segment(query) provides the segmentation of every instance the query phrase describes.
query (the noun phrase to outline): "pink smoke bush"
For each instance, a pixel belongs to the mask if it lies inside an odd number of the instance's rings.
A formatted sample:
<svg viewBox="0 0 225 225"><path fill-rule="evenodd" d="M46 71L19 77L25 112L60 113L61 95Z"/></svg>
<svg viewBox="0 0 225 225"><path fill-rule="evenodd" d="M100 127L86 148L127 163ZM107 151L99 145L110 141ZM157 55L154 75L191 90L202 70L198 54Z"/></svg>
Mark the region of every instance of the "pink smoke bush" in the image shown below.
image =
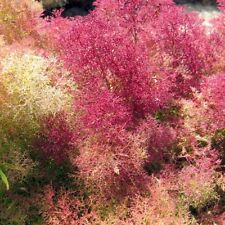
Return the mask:
<svg viewBox="0 0 225 225"><path fill-rule="evenodd" d="M205 211L213 222L223 218L223 199L225 189L221 181L225 178L223 173L225 114L225 74L224 15L212 22L215 26L209 33L202 25L203 21L193 13L187 13L183 7L177 5L171 0L96 0L94 9L86 17L60 18L60 11L56 11L53 18L47 18L40 22L36 38L46 46L38 46L45 55L54 54L57 59L42 72L48 78L40 78L41 73L37 72L29 81L40 89L31 93L27 77L38 65L35 60L27 74L27 63L23 63L20 71L16 62L25 60L18 56L15 61L1 60L8 66L0 72L4 75L7 86L3 85L1 101L4 105L14 89L18 104L24 106L27 100L41 92L40 83L35 82L37 77L55 90L55 96L59 95L57 89L63 86L63 92L59 101L53 102L51 107L46 99L45 106L51 108L66 100L59 111L46 113L45 107L36 124L37 134L34 138L34 148L42 155L42 159L56 162L56 177L48 179L42 183L52 181L53 188L44 186L43 215L45 222L50 225L101 224L113 225L132 224L164 224L179 225L200 223ZM25 77L18 83L11 81L12 73L17 79L21 74ZM64 177L60 177L65 163L69 168ZM38 112L43 104L35 105L35 108ZM224 4L222 0L218 3L222 10ZM26 95L16 93L24 93L24 89L28 90ZM190 209L196 209L196 216ZM3 58L8 53L0 53ZM35 97L39 103L40 97ZM27 111L32 111L29 105ZM28 55L27 60L32 60Z"/></svg>
<svg viewBox="0 0 225 225"><path fill-rule="evenodd" d="M66 114L61 112L52 117L52 115L46 118L44 118L43 125L40 131L39 137L35 142L35 147L46 157L54 160L58 163L60 163L67 159L68 159L68 153L74 149L75 137L74 133L68 123Z"/></svg>
<svg viewBox="0 0 225 225"><path fill-rule="evenodd" d="M96 9L87 16L68 20L57 17L50 22L55 28L47 30L54 39L60 57L67 69L71 71L73 80L77 85L77 90L74 94L74 110L78 126L75 131L80 154L74 161L80 170L82 176L107 192L118 189L129 183L134 183L138 181L137 177L145 177L143 166L147 161L170 160L171 148L182 135L186 135L183 128L182 118L164 122L155 120L155 116L159 111L163 112L174 104L179 106L179 99L193 97L188 101L194 101L193 94L193 89L200 91L208 86L207 82L203 84L203 76L211 71L215 60L214 54L211 53L211 46L207 43L210 39L201 25L202 21L193 14L187 14L182 7L178 7L171 1L120 1L100 0L95 3ZM143 149L143 157L138 157L136 152L140 153L138 149ZM138 142L134 145L130 138L133 137ZM124 158L118 155L127 155ZM202 91L203 96L206 91Z"/></svg>

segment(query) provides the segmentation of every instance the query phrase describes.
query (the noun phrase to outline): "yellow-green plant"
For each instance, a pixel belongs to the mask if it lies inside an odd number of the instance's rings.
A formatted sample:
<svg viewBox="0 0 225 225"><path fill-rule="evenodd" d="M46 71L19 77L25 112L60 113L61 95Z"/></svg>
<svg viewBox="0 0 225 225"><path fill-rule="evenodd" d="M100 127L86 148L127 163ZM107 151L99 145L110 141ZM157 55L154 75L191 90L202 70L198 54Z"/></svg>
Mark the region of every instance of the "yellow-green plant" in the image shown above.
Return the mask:
<svg viewBox="0 0 225 225"><path fill-rule="evenodd" d="M34 121L43 116L63 110L69 105L70 97L66 93L66 91L59 87L59 81L55 86L52 84L51 77L53 77L54 73L58 73L55 68L57 66L55 58L46 58L38 56L31 52L28 52L24 54L11 54L2 61L2 68L1 81L0 81L2 88L1 90L5 92L5 96L2 96L2 102L5 97L5 101L1 105L2 116L10 117L10 123L18 123L22 121L29 122Z"/></svg>

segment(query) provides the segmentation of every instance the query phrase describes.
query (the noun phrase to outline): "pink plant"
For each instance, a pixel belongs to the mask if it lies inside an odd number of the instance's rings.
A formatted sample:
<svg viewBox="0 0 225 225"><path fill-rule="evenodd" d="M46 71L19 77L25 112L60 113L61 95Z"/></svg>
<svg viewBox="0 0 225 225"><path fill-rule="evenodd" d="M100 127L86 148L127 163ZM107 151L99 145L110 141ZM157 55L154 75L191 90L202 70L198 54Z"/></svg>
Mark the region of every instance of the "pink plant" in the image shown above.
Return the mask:
<svg viewBox="0 0 225 225"><path fill-rule="evenodd" d="M147 119L141 123L137 131L137 134L140 135L142 141L140 144L146 149L147 153L147 162L159 161L163 160L167 158L168 150L175 141L176 139L176 131L170 127L166 125L161 124L152 118Z"/></svg>
<svg viewBox="0 0 225 225"><path fill-rule="evenodd" d="M46 224L49 225L69 225L67 224L73 225L92 224L96 224L99 220L95 214L96 213L92 213L88 212L88 210L87 206L84 201L80 200L76 197L72 194L74 193L64 190L62 190L58 193L50 186L46 186L48 187L45 187L43 204L44 203L43 211L43 215L45 219Z"/></svg>
<svg viewBox="0 0 225 225"><path fill-rule="evenodd" d="M223 74L217 74L219 75L214 75L207 78L205 80L202 85L202 95L206 102L208 111L208 115L210 116L210 121L212 122L213 120L213 123L216 129L220 129L225 127L225 98L224 94L225 84L225 75Z"/></svg>
<svg viewBox="0 0 225 225"><path fill-rule="evenodd" d="M170 0L160 0L148 1L140 0L122 1L100 0L96 2L96 9L87 16L68 20L57 17L48 24L54 26L54 28L47 26L47 30L54 39L56 49L65 66L72 73L72 78L77 85L77 91L73 93L74 99L73 109L78 126L72 132L64 130L60 137L52 135L56 130L50 128L49 140L59 139L63 144L51 145L49 152L61 152L58 147L70 142L72 136L76 135L76 144L79 149L79 156L72 159L73 163L78 166L80 175L85 179L87 184L95 185L104 194L111 197L129 195L137 190L139 181L145 187L146 176L143 166L146 161L161 160L170 156L172 144L182 137L181 145L182 151L187 146L195 147L196 142L195 137L186 127L186 118L180 116L176 121L156 122L154 116L159 112L169 109L172 104L179 104L180 100L184 98L192 104L196 111L203 126L210 121L214 121L213 115L223 126L223 116L219 117L219 111L223 110L222 84L223 80L222 76L202 78L213 73L216 56L212 51L213 47L209 44L209 40L214 40L214 46L217 36L207 35L200 20L193 14L187 14L182 7L178 7ZM213 102L215 108L208 114L192 93L194 89L202 93L205 102ZM200 116L203 111L206 115L206 121Z"/></svg>
<svg viewBox="0 0 225 225"><path fill-rule="evenodd" d="M150 112L155 112L159 107L164 105L172 96L167 87L165 90L166 94L159 96L155 87L155 82L160 82L163 84L168 85L169 83L166 77L160 76L154 79L151 74L147 50L141 43L137 44L133 43L127 35L119 32L112 32L112 28L113 24L102 21L90 15L89 18L74 21L72 28L66 35L64 34L62 38L62 57L69 68L73 71L75 80L78 84L80 88L87 88L97 82L102 86L119 97L123 99L124 102L131 111L134 117L139 118ZM79 29L82 25L82 30ZM70 43L76 43L74 45Z"/></svg>
<svg viewBox="0 0 225 225"><path fill-rule="evenodd" d="M148 181L147 174L144 172L143 167L146 156L145 150L138 146L138 139L134 138L123 132L119 131L117 135L121 135L122 140L118 140L118 143L108 141L108 144L105 140L101 144L101 139L96 141L96 137L94 136L82 142L80 146L80 155L74 160L74 164L78 165L81 178L85 178L87 186L92 185L96 187L100 192L98 196L104 198L115 198L119 200L127 196L130 196L140 191L145 189L145 183ZM139 186L140 182L143 185Z"/></svg>
<svg viewBox="0 0 225 225"><path fill-rule="evenodd" d="M68 158L68 152L74 149L74 144L75 138L74 133L68 123L66 114L64 113L58 113L54 116L50 115L50 116L44 119L43 120L42 127L40 132L39 137L35 142L35 147L48 158L54 159L57 163L60 163Z"/></svg>
<svg viewBox="0 0 225 225"><path fill-rule="evenodd" d="M210 68L213 55L212 57L210 54L210 45L206 43L208 43L208 38L205 32L201 21L193 14L189 14L185 13L183 9L178 7L174 8L168 7L170 8L164 10L161 14L159 14L158 18L152 26L151 32L155 42L159 49L160 55L158 59L165 66L175 74L174 84L173 89L178 95L187 96L191 93L191 87L199 88L200 81L203 74Z"/></svg>

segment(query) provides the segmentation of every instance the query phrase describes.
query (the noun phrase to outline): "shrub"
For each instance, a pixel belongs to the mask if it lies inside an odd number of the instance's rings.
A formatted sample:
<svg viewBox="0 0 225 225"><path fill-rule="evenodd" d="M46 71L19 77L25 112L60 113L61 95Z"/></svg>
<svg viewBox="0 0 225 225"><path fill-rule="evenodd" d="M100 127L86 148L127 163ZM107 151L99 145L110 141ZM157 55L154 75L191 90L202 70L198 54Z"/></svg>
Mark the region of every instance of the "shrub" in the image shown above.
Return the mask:
<svg viewBox="0 0 225 225"><path fill-rule="evenodd" d="M2 97L5 101L1 106L1 111L3 111L2 117L5 118L5 122L4 127L6 128L6 123L16 123L12 126L18 124L21 128L21 124L28 120L30 124L37 122L38 118L44 115L53 114L65 108L62 108L67 105L70 99L63 90L51 84L51 73L55 73L54 65L56 65L56 62L53 57L48 59L40 56L38 56L31 52L24 53L20 54L12 53L2 61L1 82L4 91Z"/></svg>
<svg viewBox="0 0 225 225"><path fill-rule="evenodd" d="M160 182L157 185L157 183L151 187L151 197L142 199L142 198L138 199L131 213L132 217L131 220L127 220L136 224L140 223L146 224L165 224L163 223L170 224L196 224L194 220L190 219L190 217L187 210L181 206L179 206L179 202L173 197L171 197L168 191Z"/></svg>
<svg viewBox="0 0 225 225"><path fill-rule="evenodd" d="M95 3L96 9L87 16L68 20L61 19L57 16L51 22L53 29L47 26L47 30L54 39L59 55L65 66L72 73L73 79L77 85L77 91L74 95L74 110L78 126L75 130L77 139L76 144L79 150L79 156L72 161L78 166L81 175L90 183L95 185L108 195L116 197L115 191L129 195L133 183L135 188L139 176L144 181L146 175L143 168L146 162L159 161L171 161L170 148L182 130L182 118L176 120L177 125L168 120L156 122L153 118L159 112L165 111L178 102L183 97L187 98L192 97L191 102L196 101L193 97L193 87L200 91L203 74L211 71L214 55L208 53L211 48L207 43L209 38L201 26L201 21L193 14L186 14L182 8L176 7L172 1L115 1L102 0Z"/></svg>
<svg viewBox="0 0 225 225"><path fill-rule="evenodd" d="M36 36L36 30L31 32L31 25L21 21L22 28L38 41L45 37L48 42L43 55L37 49L25 52L15 44L9 49L2 40L0 46L4 46L2 53L0 91L0 121L1 153L0 166L13 183L25 178L34 165L28 154L33 147L43 154L40 161L45 167L41 170L45 175L44 184L52 183L53 188L47 186L43 189L46 195L43 201L43 213L46 224L182 224L197 224L188 211L193 207L200 213L212 203L214 212L220 197L217 188L221 189L218 176L222 177L220 159L212 147L223 148L224 142L219 134L225 128L224 117L224 54L223 35L219 36L222 18L213 32L208 34L195 14L187 14L182 7L178 7L170 0L156 0L152 1L136 0L98 0L95 4L96 8L88 16L71 19L59 18L60 11L55 13L55 17L44 20ZM73 187L71 175L71 169L77 183L78 178L83 179L87 189L92 191L91 196ZM24 40L20 33L11 35L6 29L3 37L8 44L16 40ZM60 61L46 53L46 49L57 54ZM17 12L10 1L10 12ZM14 46L16 52L8 54ZM209 221L213 221L212 215Z"/></svg>
<svg viewBox="0 0 225 225"><path fill-rule="evenodd" d="M220 129L225 127L225 120L224 122L225 115L224 108L225 106L224 95L225 81L225 75L223 74L219 74L208 77L205 81L202 86L202 93L203 97L207 103L208 113L207 113L210 117L211 124L213 120L213 123L216 129Z"/></svg>

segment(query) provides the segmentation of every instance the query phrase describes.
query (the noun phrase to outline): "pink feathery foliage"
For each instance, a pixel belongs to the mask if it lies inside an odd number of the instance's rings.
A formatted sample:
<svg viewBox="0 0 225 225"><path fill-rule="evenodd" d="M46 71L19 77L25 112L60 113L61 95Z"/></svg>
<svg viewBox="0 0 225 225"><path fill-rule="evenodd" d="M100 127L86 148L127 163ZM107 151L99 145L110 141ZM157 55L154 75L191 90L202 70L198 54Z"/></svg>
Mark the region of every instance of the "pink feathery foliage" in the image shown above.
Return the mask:
<svg viewBox="0 0 225 225"><path fill-rule="evenodd" d="M75 165L78 165L80 177L85 178L87 186L93 185L97 188L99 197L115 198L119 200L119 199L136 194L145 189L145 184L147 183L148 179L143 168L144 163L146 155L145 156L145 151L138 146L137 140L130 138L132 137L127 136L127 139L122 141L127 143L127 145L122 146L118 144L113 145L109 143L96 143L92 140L87 140L80 146L80 154L74 161Z"/></svg>
<svg viewBox="0 0 225 225"><path fill-rule="evenodd" d="M73 195L73 193L65 190L61 190L58 194L51 186L47 186L44 190L43 213L43 216L47 225L68 225L68 224L72 225L93 224L97 224L97 222L99 222L97 217L94 212L90 213L86 204Z"/></svg>
<svg viewBox="0 0 225 225"><path fill-rule="evenodd" d="M222 213L216 217L216 222L219 224L223 225L225 220L225 212Z"/></svg>
<svg viewBox="0 0 225 225"><path fill-rule="evenodd" d="M120 28L120 32L122 29L134 42L143 41L143 37L146 37L147 31L146 29L150 21L154 21L161 12L163 8L169 8L175 6L174 2L170 0L155 0L151 1L139 0L130 0L132 1L124 0L122 1L118 0L114 1L110 0L97 0L95 3L96 9L95 13L99 17L106 19L112 22Z"/></svg>
<svg viewBox="0 0 225 225"><path fill-rule="evenodd" d="M214 61L212 64L212 66L210 74L223 73L225 72L225 63L224 65L225 54L224 50L225 46L224 37L225 39L225 30L224 21L225 17L224 13L221 13L220 15L211 21L212 25L212 30L210 35L210 39L209 41L211 48L210 52L214 55Z"/></svg>
<svg viewBox="0 0 225 225"><path fill-rule="evenodd" d="M44 42L45 46L42 46L50 52L59 50L58 49L59 39L60 34L66 33L69 29L73 20L66 19L60 16L62 12L60 10L56 10L54 13L54 19L52 18L46 18L37 22L39 22L37 27L36 29L39 35L41 40Z"/></svg>
<svg viewBox="0 0 225 225"><path fill-rule="evenodd" d="M38 138L35 142L34 146L45 156L54 160L58 163L60 163L67 159L68 155L68 154L74 147L75 137L74 133L67 120L67 115L64 113L58 113L54 116L50 115L50 116L44 119L42 125L40 133Z"/></svg>
<svg viewBox="0 0 225 225"><path fill-rule="evenodd" d="M185 13L183 8L175 7L171 8L171 7L160 13L157 19L154 23L151 31L153 39L158 47L159 54L158 60L165 65L167 64L168 69L172 70L175 75L174 84L174 90L178 95L185 96L191 92L191 88L194 87L199 88L200 80L204 72L209 69L211 65L212 57L209 50L211 45L208 44L208 38L202 25L200 20L193 14L189 14Z"/></svg>
<svg viewBox="0 0 225 225"><path fill-rule="evenodd" d="M75 106L76 111L80 113L79 122L81 127L86 134L95 136L100 135L99 142L109 141L113 143L120 143L123 138L120 131L129 127L133 124L131 121L132 117L131 113L128 107L126 106L121 98L115 95L106 88L98 86L97 82L96 80L96 84L91 87L85 89L81 91L75 97L76 101Z"/></svg>
<svg viewBox="0 0 225 225"><path fill-rule="evenodd" d="M149 195L142 196L137 194L130 205L128 209L127 218L122 221L122 217L117 217L115 224L123 224L127 225L132 224L152 224L156 225L165 224L170 224L177 225L189 223L190 218L188 212L185 208L178 207L179 202L178 197L176 193L177 189L171 185L168 177L166 178L161 177L159 178L153 177L151 182L151 186L149 186Z"/></svg>
<svg viewBox="0 0 225 225"><path fill-rule="evenodd" d="M153 74L154 71L151 67L148 55L148 50L144 44L139 42L133 42L125 32L121 32L112 22L104 21L92 15L75 20L71 28L67 33L62 35L60 48L62 53L62 58L65 62L66 66L73 72L75 81L77 82L80 89L88 88L93 85L99 82L101 83L100 87L105 86L106 89L122 99L131 112L134 119L143 118L149 113L153 113L168 103L171 99L173 95L170 91L170 87L171 81L163 74Z"/></svg>
<svg viewBox="0 0 225 225"><path fill-rule="evenodd" d="M146 176L143 167L146 160L160 160L167 155L167 150L177 137L176 128L172 129L170 123L157 122L152 118L158 111L169 108L175 97L189 96L193 88L199 88L202 75L210 69L214 60L208 43L209 39L196 16L187 14L183 9L176 6L169 0L160 0L148 1L140 0L122 1L100 0L96 2L96 9L85 17L80 17L70 20L65 20L57 17L48 24L54 24L54 29L49 28L50 36L54 37L59 56L68 70L72 72L73 79L77 85L77 90L74 94L74 109L79 127L76 131L76 143L79 148L80 155L72 161L78 166L81 176L89 182L97 186L102 192L119 197L122 193L126 195L140 188L140 183L144 185ZM66 142L71 143L72 134L67 129L60 133L59 143L55 146L49 142L44 149L48 152L60 152ZM58 140L58 136L52 136L57 129L50 129L49 140Z"/></svg>
<svg viewBox="0 0 225 225"><path fill-rule="evenodd" d="M151 127L143 136L135 134L140 122L147 117L155 114L159 110L170 104L174 96L171 90L174 75L151 62L149 55L149 44L146 37L149 18L148 11L156 20L161 9L162 1L149 2L141 1L123 1L107 2L101 1L97 2L97 9L88 16L72 20L65 24L68 29L64 29L62 33L57 33L56 37L59 47L60 57L64 62L65 66L72 72L72 76L78 87L77 91L74 95L74 110L76 111L79 128L76 132L79 137L78 146L81 154L73 161L78 166L81 176L91 183L96 185L104 193L115 196L128 195L141 188L139 182L143 188L146 175L143 168L144 163L149 154L164 151L174 138L173 132L169 128L158 126L154 119L145 125ZM143 138L151 146L147 152L142 146ZM171 1L165 1L164 7L174 7ZM52 23L59 23L59 27L63 24L63 19L57 19Z"/></svg>
<svg viewBox="0 0 225 225"><path fill-rule="evenodd" d="M201 91L204 99L206 101L206 105L207 111L206 116L209 117L210 121L216 129L223 129L225 126L225 94L224 96L225 90L225 74L217 74L206 78L202 85Z"/></svg>
<svg viewBox="0 0 225 225"><path fill-rule="evenodd" d="M168 155L168 148L175 142L176 138L176 131L170 127L159 123L155 120L152 118L148 118L142 122L138 128L137 132L140 136L142 141L141 145L146 149L147 153L147 159L145 159L149 162L163 160L166 156L167 153Z"/></svg>

